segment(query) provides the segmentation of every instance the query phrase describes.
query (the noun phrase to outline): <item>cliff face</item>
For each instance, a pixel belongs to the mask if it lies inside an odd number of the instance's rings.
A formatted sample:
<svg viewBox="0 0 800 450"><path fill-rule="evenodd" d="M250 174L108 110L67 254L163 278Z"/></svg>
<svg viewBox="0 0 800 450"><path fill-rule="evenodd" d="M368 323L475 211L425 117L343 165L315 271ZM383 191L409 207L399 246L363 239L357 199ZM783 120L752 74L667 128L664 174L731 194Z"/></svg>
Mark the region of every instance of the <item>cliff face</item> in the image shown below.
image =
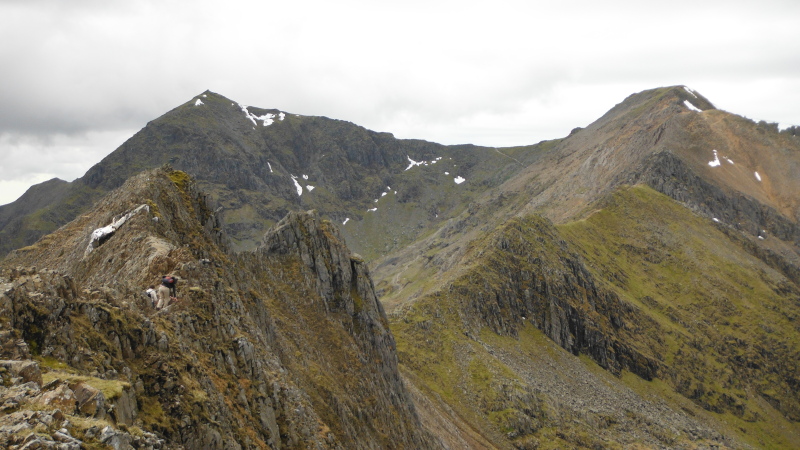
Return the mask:
<svg viewBox="0 0 800 450"><path fill-rule="evenodd" d="M121 440L143 447L164 445L191 448L367 448L388 447L429 448L437 442L422 429L409 396L399 377L394 342L365 265L345 248L336 230L312 214L293 213L266 235L264 248L236 256L226 251L225 241L211 209L183 172L167 170L144 172L104 199L94 210L30 248L18 251L3 262L3 358L34 359L45 379L5 411L56 410L38 398L59 386L63 399L46 426L31 425L55 438L60 427L73 439L90 445ZM141 292L165 272L179 277L178 302L155 312ZM99 246L87 252L90 231L138 204L148 205L148 210L132 216ZM78 399L79 382L102 392L105 406L86 412ZM0 428L5 445L22 445L27 435L21 419L12 427Z"/></svg>
<svg viewBox="0 0 800 450"><path fill-rule="evenodd" d="M600 288L578 254L572 251L552 223L541 217L530 216L510 221L486 239L485 247L476 247L478 264L451 284L448 295L457 298L465 308L464 316L473 336L478 336L480 328L488 326L495 334L516 337L523 322L528 321L564 349L575 354L587 354L605 369L618 374L624 369L650 380L658 373L658 363L640 353L630 343L635 341L636 331L630 317L634 311L613 293Z"/></svg>

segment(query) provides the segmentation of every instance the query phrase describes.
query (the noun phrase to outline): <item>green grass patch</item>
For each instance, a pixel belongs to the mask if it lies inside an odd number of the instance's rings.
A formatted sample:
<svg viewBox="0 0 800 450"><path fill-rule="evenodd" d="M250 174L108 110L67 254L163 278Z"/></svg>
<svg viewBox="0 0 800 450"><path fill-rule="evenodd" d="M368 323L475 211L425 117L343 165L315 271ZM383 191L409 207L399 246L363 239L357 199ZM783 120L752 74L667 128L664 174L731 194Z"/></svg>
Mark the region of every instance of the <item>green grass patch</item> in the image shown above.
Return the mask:
<svg viewBox="0 0 800 450"><path fill-rule="evenodd" d="M56 370L52 370L42 374L43 382L45 384L57 379L65 380L70 384L82 382L87 384L92 387L101 391L107 400L113 400L120 397L124 390L131 388L129 383L117 380L107 380L85 375L77 375L73 373Z"/></svg>

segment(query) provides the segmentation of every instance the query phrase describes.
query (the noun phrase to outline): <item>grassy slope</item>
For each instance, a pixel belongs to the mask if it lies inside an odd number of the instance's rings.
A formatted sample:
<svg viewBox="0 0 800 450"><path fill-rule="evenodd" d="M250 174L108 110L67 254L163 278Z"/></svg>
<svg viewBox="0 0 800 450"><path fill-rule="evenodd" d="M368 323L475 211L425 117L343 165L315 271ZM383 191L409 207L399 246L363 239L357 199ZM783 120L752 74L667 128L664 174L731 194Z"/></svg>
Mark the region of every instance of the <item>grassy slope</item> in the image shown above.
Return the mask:
<svg viewBox="0 0 800 450"><path fill-rule="evenodd" d="M678 204L648 188L638 186L620 189L605 207L585 220L561 226L560 230L568 241L581 252L598 280L660 324L666 332L661 336L641 335L642 344L654 340L661 341L667 353L659 356L667 365L663 376L669 387L666 391L676 390L739 431L743 438L758 446L789 447L800 435L796 387L798 382L800 347L800 305L796 286L731 242L714 222L697 217ZM630 384L644 390L641 380L629 377Z"/></svg>

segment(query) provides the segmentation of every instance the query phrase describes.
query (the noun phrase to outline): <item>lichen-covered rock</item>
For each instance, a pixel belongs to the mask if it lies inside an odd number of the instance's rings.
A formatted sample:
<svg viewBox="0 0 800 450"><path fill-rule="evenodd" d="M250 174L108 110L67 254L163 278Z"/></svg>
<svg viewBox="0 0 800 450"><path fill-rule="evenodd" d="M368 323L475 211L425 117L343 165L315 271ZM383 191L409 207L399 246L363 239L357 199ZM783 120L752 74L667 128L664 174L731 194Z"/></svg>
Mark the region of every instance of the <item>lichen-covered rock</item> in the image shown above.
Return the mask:
<svg viewBox="0 0 800 450"><path fill-rule="evenodd" d="M62 380L56 380L56 383L51 383L43 389L43 392L34 401L49 408L56 408L71 414L75 413L78 402L73 391L69 387L68 383Z"/></svg>

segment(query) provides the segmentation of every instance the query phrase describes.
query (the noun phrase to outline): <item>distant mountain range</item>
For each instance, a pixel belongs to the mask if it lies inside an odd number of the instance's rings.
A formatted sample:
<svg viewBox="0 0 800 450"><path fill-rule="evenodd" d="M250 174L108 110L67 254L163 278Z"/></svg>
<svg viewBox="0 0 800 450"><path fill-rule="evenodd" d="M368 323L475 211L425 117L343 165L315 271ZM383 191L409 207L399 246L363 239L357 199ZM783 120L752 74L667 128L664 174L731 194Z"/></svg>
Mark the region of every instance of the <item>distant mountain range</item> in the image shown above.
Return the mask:
<svg viewBox="0 0 800 450"><path fill-rule="evenodd" d="M55 179L32 187L16 202L0 207L0 252L8 254L2 262L4 358L34 361L45 376L75 388L77 376L87 376L95 388L117 382L124 394L105 393L109 403L127 411L122 419L109 414L116 439L136 441L135 426L151 441L191 448L668 448L793 448L800 439L800 139L797 129L751 120L720 110L699 93L681 85L632 94L593 123L563 138L520 147L446 146L419 140L402 140L343 121L242 105L208 91L154 120L73 183ZM184 300L169 311L155 312L137 295L164 272L185 280ZM138 205L149 205L94 251L87 250L88 235ZM88 431L98 423L73 421L73 438L108 444ZM77 410L68 412L86 420L109 419ZM46 409L31 393L27 404Z"/></svg>

